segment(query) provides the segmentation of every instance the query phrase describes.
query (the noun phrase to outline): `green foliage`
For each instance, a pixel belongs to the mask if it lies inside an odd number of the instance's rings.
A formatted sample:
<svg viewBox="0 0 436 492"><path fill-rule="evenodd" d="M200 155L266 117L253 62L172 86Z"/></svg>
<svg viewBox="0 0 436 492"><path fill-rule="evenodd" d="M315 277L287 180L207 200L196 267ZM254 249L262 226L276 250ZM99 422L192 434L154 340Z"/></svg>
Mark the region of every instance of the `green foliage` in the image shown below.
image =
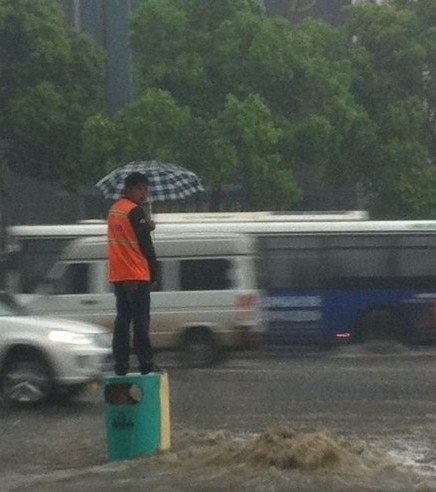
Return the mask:
<svg viewBox="0 0 436 492"><path fill-rule="evenodd" d="M242 101L232 95L228 96L224 109L215 122L220 134L231 148L231 154L234 158L234 166L227 168L226 176L231 176L233 183L238 183L243 191L244 202L248 209L252 210L261 209L277 209L288 208L294 204L299 194L293 178L292 170L282 164L276 152L276 148L280 135L280 131L274 124L271 112L258 95L252 94ZM227 163L223 162L221 167L225 169Z"/></svg>
<svg viewBox="0 0 436 492"><path fill-rule="evenodd" d="M65 186L74 188L89 179L84 167L80 166L83 130L83 124L94 113L102 110L104 99L104 57L91 40L81 35L67 33L58 4L55 0L0 0L0 108L0 138L5 148L5 159L11 171L57 181Z"/></svg>
<svg viewBox="0 0 436 492"><path fill-rule="evenodd" d="M374 138L372 123L360 106L355 101L351 92L354 76L349 44L344 31L334 29L321 22L309 21L293 27L287 21L268 18L257 1L143 0L141 7L133 18L132 42L137 62L137 84L140 90L158 88L169 92L179 106L189 108L191 119L185 145L180 154L183 163L199 172L218 194L223 184L237 184L241 186L241 208L289 208L295 205L301 194L294 175L304 167L316 167L320 185L326 178L332 181L343 180L345 175L365 167L369 153L366 148ZM212 207L220 208L218 197Z"/></svg>
<svg viewBox="0 0 436 492"><path fill-rule="evenodd" d="M357 75L354 88L357 99L372 119L376 132L376 144L370 171L365 177L368 188L376 195L371 207L375 215L383 217L436 217L436 205L431 188L435 184L436 170L435 154L436 148L436 123L435 119L436 99L436 33L434 21L436 17L436 2L425 0L394 0L382 7L373 5L357 6L348 10L347 30L354 47L353 59Z"/></svg>
<svg viewBox="0 0 436 492"><path fill-rule="evenodd" d="M188 109L178 106L169 93L155 89L148 89L131 104L116 116L115 121L118 130L117 134L119 150L117 154L122 162L134 160L150 160L155 159L163 161L180 161L180 150L183 146L184 137L190 122L190 114Z"/></svg>
<svg viewBox="0 0 436 492"><path fill-rule="evenodd" d="M120 164L136 160L154 160L176 162L180 161L190 127L191 121L189 110L177 105L171 95L167 92L155 89L144 90L134 101L112 118L100 114L91 116L84 126L82 162L83 167L88 168L87 174L92 173L96 180Z"/></svg>
<svg viewBox="0 0 436 492"><path fill-rule="evenodd" d="M89 117L84 124L82 132L82 150L80 163L83 175L88 176L90 183L95 183L105 175L109 169L116 167L116 154L117 128L114 121L107 116L102 114L96 114Z"/></svg>
<svg viewBox="0 0 436 492"><path fill-rule="evenodd" d="M358 5L349 8L346 27L337 29L310 19L293 26L283 19L269 19L256 0L144 0L132 20L132 44L135 50L137 94L135 101L111 119L100 115L81 114L86 123L81 135L83 146L80 174L90 176L134 159L156 159L177 161L197 171L213 189L212 209L219 209L221 189L226 183L241 187L241 209L292 208L302 196L298 184L301 177L310 176L312 192L328 183L360 183L366 186L372 212L379 217L425 217L436 213L432 189L435 180L436 120L436 2L429 0L392 0L384 6ZM22 108L11 106L13 116L29 110L26 124L40 125L41 136L54 126L66 125L60 82L54 83L50 86L33 87L32 104L24 91ZM87 99L97 100L95 94L83 92L84 79L74 73L78 89L70 91L78 109ZM90 55L80 58L87 70L86 80L98 81L97 61ZM53 46L48 42L47 52L52 61L67 49L61 43ZM59 35L55 23L42 28L49 40ZM10 73L13 81L26 76L17 70ZM14 60L20 60L21 48L14 55ZM40 121L35 117L35 111L42 114ZM59 76L59 70L53 70L52 77Z"/></svg>
<svg viewBox="0 0 436 492"><path fill-rule="evenodd" d="M429 165L430 158L426 146L412 139L393 139L382 147L383 154L380 158L387 164L377 174L379 184L375 188L378 193L373 206L377 215L389 218L396 218L400 217L407 218L427 218L430 210L436 210L436 197L434 191L436 187L436 170L434 165Z"/></svg>
<svg viewBox="0 0 436 492"><path fill-rule="evenodd" d="M227 184L240 186L241 209L288 209L295 206L302 195L299 184L310 175L312 193L330 183L359 183L365 186L373 214L380 217L427 217L436 215L436 204L434 200L436 136L436 4L435 0L391 0L383 6L365 4L349 7L346 27L337 29L311 19L292 25L284 19L268 19L258 0L143 0L132 20L132 43L135 53L137 94L134 101L112 118L102 115L104 74L102 54L86 36L66 33L56 0L0 0L0 148L3 158L14 171L57 180L71 187L98 179L112 168L132 160L151 159L177 162L195 170L213 190L212 209L220 209L222 187Z"/></svg>

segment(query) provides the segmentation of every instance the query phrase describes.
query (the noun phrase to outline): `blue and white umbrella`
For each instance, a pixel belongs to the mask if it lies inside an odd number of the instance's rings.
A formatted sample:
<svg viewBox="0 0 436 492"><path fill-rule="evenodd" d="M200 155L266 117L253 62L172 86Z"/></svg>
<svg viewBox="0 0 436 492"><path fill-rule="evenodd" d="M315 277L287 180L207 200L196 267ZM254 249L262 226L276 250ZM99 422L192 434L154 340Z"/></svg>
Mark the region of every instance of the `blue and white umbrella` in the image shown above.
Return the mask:
<svg viewBox="0 0 436 492"><path fill-rule="evenodd" d="M155 161L135 161L113 171L102 179L95 186L101 191L105 198L116 200L123 196L125 178L132 173L137 172L146 175L149 181L148 190L148 201L152 202L184 199L197 192L204 191L201 181L195 173L175 164L163 163Z"/></svg>

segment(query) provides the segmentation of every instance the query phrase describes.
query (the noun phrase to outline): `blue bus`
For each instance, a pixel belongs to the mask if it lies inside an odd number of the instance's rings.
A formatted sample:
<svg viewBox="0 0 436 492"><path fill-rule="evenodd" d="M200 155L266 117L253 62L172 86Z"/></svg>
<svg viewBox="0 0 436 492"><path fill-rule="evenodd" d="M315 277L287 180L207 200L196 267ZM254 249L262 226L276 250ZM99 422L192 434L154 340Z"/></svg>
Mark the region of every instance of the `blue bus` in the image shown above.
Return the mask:
<svg viewBox="0 0 436 492"><path fill-rule="evenodd" d="M342 341L363 341L385 339L408 343L434 342L436 338L436 222L422 221L365 221L361 222L294 224L292 233L259 233L261 285L264 289L263 308L267 345L314 344L330 344Z"/></svg>
<svg viewBox="0 0 436 492"><path fill-rule="evenodd" d="M259 240L259 286L263 292L263 312L267 343L274 345L313 344L329 344L346 341L360 342L375 339L387 339L410 343L433 342L436 338L436 221L373 221L360 217L343 217L339 220L329 216L312 220L287 220L283 215L275 220L274 216L264 217L260 220L216 221L205 220L201 222L162 224L158 228L171 235L186 232L211 233L243 233L253 235Z"/></svg>

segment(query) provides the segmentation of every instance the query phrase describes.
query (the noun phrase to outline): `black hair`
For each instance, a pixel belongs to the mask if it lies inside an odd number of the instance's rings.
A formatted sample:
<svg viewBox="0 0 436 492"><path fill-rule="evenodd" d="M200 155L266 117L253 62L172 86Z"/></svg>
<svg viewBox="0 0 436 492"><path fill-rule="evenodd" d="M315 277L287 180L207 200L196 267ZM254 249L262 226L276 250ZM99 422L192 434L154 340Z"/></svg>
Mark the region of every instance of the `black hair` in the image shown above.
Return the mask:
<svg viewBox="0 0 436 492"><path fill-rule="evenodd" d="M143 184L147 185L148 187L148 180L147 176L139 172L134 172L126 177L125 180L125 190L130 189L138 185Z"/></svg>

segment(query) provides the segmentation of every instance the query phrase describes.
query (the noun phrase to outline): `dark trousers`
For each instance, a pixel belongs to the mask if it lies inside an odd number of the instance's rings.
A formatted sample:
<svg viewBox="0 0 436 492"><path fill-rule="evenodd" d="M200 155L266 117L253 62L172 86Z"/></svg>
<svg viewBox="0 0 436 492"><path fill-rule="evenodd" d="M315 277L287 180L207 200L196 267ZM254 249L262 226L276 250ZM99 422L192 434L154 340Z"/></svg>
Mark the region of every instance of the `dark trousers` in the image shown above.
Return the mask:
<svg viewBox="0 0 436 492"><path fill-rule="evenodd" d="M124 283L115 283L116 306L117 312L113 337L113 353L115 361L115 374L124 374L128 372L129 366L130 344L130 325L133 321L133 331L135 351L139 362L141 372L146 372L152 363L152 358L153 354L149 338L150 306L150 287L148 282L137 282L137 286L128 285Z"/></svg>

